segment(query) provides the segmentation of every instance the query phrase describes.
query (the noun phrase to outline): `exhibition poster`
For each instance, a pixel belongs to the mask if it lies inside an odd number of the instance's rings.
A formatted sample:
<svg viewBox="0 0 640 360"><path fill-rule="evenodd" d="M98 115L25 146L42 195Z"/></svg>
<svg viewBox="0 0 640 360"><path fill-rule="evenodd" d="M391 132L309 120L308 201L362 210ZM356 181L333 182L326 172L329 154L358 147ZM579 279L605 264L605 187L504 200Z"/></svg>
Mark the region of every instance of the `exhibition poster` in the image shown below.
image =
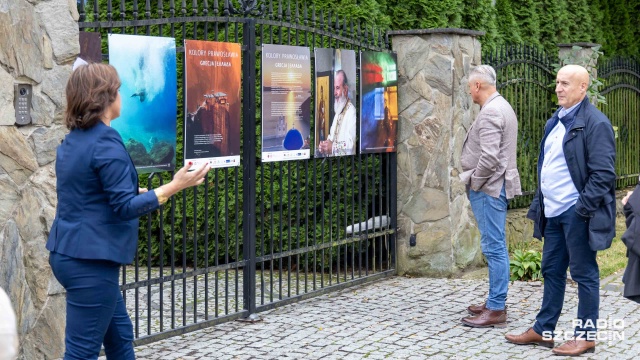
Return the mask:
<svg viewBox="0 0 640 360"><path fill-rule="evenodd" d="M303 47L265 44L262 48L262 162L269 162L302 159L308 159L310 155L310 123L311 79L310 53L309 48Z"/></svg>
<svg viewBox="0 0 640 360"><path fill-rule="evenodd" d="M356 109L356 56L354 50L330 49L320 49L315 49L316 102L315 113L315 157L323 157L352 155L356 153L357 114Z"/></svg>
<svg viewBox="0 0 640 360"><path fill-rule="evenodd" d="M185 72L186 76L185 93L184 156L185 163L191 162L193 167L198 167L204 163L208 163L212 168L238 166L240 162L240 155L241 93L241 44L232 43L190 40L185 40Z"/></svg>
<svg viewBox="0 0 640 360"><path fill-rule="evenodd" d="M361 92L360 110L361 118L360 125L360 153L371 153L396 152L397 127L398 121L398 108L397 91L398 87L397 66L397 58L395 53L375 52L361 52L361 74L360 78Z"/></svg>
<svg viewBox="0 0 640 360"><path fill-rule="evenodd" d="M122 83L120 90L121 98L121 116L112 122L111 126L119 132L132 159L139 173L145 173L174 170L176 162L176 119L177 115L176 78L176 47L174 38L113 34L109 34L108 40L109 50L109 63L116 68Z"/></svg>

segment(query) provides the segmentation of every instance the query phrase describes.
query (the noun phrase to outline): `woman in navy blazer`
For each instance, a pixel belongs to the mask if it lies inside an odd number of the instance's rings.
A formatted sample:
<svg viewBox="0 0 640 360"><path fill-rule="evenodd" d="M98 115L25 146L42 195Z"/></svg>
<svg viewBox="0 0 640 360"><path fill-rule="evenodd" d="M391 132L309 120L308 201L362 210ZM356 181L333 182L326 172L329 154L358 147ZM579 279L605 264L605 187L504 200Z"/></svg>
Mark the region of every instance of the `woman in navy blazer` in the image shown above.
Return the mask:
<svg viewBox="0 0 640 360"><path fill-rule="evenodd" d="M114 67L104 64L86 64L74 70L66 86L67 105L64 122L70 131L57 150L56 167L58 204L55 217L46 246L50 253L50 264L54 274L67 292L67 320L65 332L65 359L97 359L103 343L107 359L125 360L134 359L132 324L125 307L118 283L120 265L133 262L138 238L138 217L156 209L172 195L185 188L201 184L210 168L206 165L192 172L187 171L190 164L178 171L171 182L152 191L138 188L138 175L119 134L110 127L110 122L120 116L121 99L119 92L120 80Z"/></svg>

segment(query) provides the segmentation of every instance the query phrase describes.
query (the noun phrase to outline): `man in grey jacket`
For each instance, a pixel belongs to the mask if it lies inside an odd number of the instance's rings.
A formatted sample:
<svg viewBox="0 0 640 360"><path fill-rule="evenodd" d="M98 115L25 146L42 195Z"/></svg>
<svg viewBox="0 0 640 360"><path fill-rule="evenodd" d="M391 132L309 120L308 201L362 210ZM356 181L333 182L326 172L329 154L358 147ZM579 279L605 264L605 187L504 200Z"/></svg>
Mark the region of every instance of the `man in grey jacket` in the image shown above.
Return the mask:
<svg viewBox="0 0 640 360"><path fill-rule="evenodd" d="M494 69L487 65L481 65L474 68L469 75L469 87L473 102L481 106L481 110L469 130L462 149L461 164L463 172L459 177L467 186L469 200L481 235L481 249L487 260L489 271L489 294L484 305L470 305L467 310L473 315L461 320L464 325L475 327L501 327L506 325L507 317L505 305L507 295L509 278L509 261L505 232L507 209L507 200L521 194L520 179L516 165L517 131L518 126L516 116L511 106L496 90L496 74Z"/></svg>

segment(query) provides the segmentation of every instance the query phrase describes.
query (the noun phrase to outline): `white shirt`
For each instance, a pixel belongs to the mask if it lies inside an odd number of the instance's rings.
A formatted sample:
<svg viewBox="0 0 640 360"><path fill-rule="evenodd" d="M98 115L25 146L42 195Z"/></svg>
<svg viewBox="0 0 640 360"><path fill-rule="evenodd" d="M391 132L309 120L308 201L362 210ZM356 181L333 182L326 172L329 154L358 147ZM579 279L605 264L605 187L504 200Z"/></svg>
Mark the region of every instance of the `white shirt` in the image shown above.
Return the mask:
<svg viewBox="0 0 640 360"><path fill-rule="evenodd" d="M544 158L541 173L541 180L540 184L542 193L544 198L544 207L545 217L554 217L562 214L577 202L579 194L571 178L564 154L563 147L563 142L566 132L566 127L559 121L547 136L544 146ZM563 112L564 108L560 110L563 117L572 110L575 106Z"/></svg>
<svg viewBox="0 0 640 360"><path fill-rule="evenodd" d="M356 136L356 110L350 100L346 103L347 108L345 112L339 130L337 125L341 111L336 111L327 140L332 141L332 155L351 155L355 154ZM338 129L338 137L335 136Z"/></svg>
<svg viewBox="0 0 640 360"><path fill-rule="evenodd" d="M9 298L2 288L0 288L0 360L12 360L17 358L18 352L18 338L16 326L16 318Z"/></svg>
<svg viewBox="0 0 640 360"><path fill-rule="evenodd" d="M563 106L560 110L558 114L558 117L561 119L566 115L572 111L581 104L581 101L579 102L567 109L566 110Z"/></svg>

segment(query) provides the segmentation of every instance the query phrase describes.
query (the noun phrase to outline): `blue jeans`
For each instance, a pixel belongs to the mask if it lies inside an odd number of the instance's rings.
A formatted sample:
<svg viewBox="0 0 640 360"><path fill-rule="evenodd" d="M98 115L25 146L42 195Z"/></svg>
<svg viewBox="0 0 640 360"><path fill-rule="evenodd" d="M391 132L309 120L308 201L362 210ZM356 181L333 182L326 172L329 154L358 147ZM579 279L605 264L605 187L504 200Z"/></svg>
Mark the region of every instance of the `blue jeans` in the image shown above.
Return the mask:
<svg viewBox="0 0 640 360"><path fill-rule="evenodd" d="M487 260L489 275L489 295L486 301L486 307L491 310L503 310L505 306L510 275L510 265L506 242L506 236L505 232L507 209L507 201L504 185L498 199L490 196L483 192L479 192L469 189L468 195L471 205L481 236L481 248L483 253Z"/></svg>
<svg viewBox="0 0 640 360"><path fill-rule="evenodd" d="M133 333L132 324L125 307L118 283L120 265L112 261L78 259L52 252L49 259L55 277L66 290L66 308L65 351L64 360L87 359L97 359L102 345L104 343L106 358L112 360L130 360L135 359L133 348Z"/></svg>
<svg viewBox="0 0 640 360"><path fill-rule="evenodd" d="M596 335L596 325L599 314L599 270L596 258L597 251L591 250L588 241L588 221L578 216L575 211L575 206L573 206L559 216L548 218L544 231L544 240L542 262L542 274L544 278L544 289L542 305L533 328L540 336L545 331L550 333L554 331L563 306L567 274L567 269L569 267L572 279L578 283L578 303L577 320L578 325L575 329L575 335L587 341L587 336L592 337Z"/></svg>

